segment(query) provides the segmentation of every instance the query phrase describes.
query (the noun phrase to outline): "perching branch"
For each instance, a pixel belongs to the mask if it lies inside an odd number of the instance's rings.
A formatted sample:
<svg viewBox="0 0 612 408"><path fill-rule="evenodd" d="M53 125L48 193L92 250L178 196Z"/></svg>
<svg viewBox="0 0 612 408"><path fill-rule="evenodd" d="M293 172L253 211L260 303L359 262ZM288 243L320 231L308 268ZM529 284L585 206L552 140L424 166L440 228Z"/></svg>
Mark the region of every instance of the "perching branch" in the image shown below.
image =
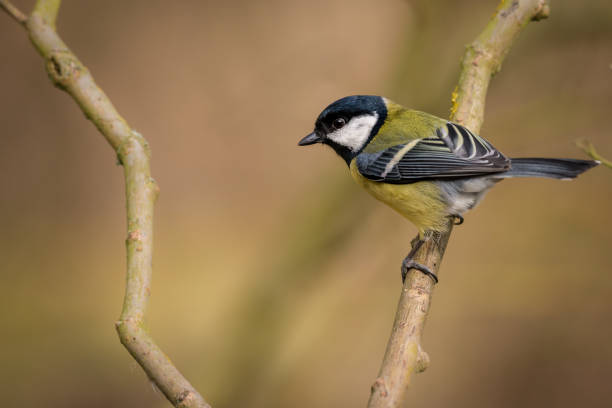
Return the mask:
<svg viewBox="0 0 612 408"><path fill-rule="evenodd" d="M2 8L25 27L32 42L45 61L48 74L54 85L67 92L78 104L88 119L92 121L115 151L120 162L123 166L126 186L127 220L128 231L126 240L127 252L127 284L122 312L116 326L121 342L142 367L147 375L175 407L194 408L210 407L202 397L183 376L155 343L144 327L147 303L149 298L152 273L153 213L158 188L150 173L150 153L148 145L143 136L133 130L119 114L103 91L97 86L88 70L69 49L56 32L55 23L61 0L38 0L29 18L6 0L0 0Z"/></svg>
<svg viewBox="0 0 612 408"><path fill-rule="evenodd" d="M550 9L544 0L503 0L498 7L496 13L480 35L467 48L462 61L462 68L458 84L452 96L451 120L462 124L478 133L483 121L486 94L491 77L500 70L503 60L524 26L532 20L539 20L547 17ZM433 285L433 280L418 271L410 270L403 286L393 327L379 374L373 385L368 408L387 408L404 406L407 392L413 373L420 372L426 369L430 360L420 345L425 322L429 309ZM417 253L414 258L416 262L426 265L437 275L453 226L449 220L449 231L443 234L428 233L426 242Z"/></svg>

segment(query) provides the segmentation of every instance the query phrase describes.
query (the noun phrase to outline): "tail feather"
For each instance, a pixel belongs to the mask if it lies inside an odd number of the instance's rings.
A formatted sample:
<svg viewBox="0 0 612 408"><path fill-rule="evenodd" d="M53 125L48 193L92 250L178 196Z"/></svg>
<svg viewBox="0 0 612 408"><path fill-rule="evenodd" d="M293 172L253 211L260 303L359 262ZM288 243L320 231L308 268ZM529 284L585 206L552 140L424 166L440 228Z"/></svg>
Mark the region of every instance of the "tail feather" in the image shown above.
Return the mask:
<svg viewBox="0 0 612 408"><path fill-rule="evenodd" d="M599 164L599 161L574 159L538 158L511 158L511 170L499 175L503 177L543 177L559 179L572 179L589 169Z"/></svg>

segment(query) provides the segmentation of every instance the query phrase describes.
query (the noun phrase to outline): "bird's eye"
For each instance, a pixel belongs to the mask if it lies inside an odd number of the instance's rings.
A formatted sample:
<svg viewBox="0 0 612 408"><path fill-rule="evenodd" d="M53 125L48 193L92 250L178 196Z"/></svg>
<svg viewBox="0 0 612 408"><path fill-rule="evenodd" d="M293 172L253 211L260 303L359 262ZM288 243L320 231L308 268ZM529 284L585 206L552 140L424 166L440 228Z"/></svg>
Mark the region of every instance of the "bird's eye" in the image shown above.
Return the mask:
<svg viewBox="0 0 612 408"><path fill-rule="evenodd" d="M332 123L332 127L337 130L343 127L346 123L346 119L342 118L344 117L338 117L340 118L336 118Z"/></svg>

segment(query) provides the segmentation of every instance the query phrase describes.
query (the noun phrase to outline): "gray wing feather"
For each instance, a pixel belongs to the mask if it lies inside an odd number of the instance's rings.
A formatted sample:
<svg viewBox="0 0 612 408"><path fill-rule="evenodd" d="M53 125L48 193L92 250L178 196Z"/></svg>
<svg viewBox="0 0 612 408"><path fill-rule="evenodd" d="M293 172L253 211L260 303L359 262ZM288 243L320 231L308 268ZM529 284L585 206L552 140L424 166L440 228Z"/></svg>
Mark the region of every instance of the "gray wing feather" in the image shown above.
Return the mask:
<svg viewBox="0 0 612 408"><path fill-rule="evenodd" d="M460 125L449 122L445 125L436 130L437 137L419 140L412 148L407 144L397 145L376 153L362 153L357 157L356 162L358 169L363 176L372 180L395 184L406 184L424 180L446 180L454 178L479 176L507 171L510 167L510 161L487 141Z"/></svg>

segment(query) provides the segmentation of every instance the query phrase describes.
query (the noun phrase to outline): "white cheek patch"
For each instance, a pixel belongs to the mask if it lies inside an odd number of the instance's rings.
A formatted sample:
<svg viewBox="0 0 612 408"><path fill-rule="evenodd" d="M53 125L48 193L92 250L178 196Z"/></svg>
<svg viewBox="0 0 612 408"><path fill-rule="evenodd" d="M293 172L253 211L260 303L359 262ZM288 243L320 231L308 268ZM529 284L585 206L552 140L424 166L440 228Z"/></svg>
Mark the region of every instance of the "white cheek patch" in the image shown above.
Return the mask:
<svg viewBox="0 0 612 408"><path fill-rule="evenodd" d="M357 151L361 149L368 139L373 128L376 124L378 119L378 114L374 112L354 117L343 127L327 135L329 139L340 145L348 147L351 151Z"/></svg>

